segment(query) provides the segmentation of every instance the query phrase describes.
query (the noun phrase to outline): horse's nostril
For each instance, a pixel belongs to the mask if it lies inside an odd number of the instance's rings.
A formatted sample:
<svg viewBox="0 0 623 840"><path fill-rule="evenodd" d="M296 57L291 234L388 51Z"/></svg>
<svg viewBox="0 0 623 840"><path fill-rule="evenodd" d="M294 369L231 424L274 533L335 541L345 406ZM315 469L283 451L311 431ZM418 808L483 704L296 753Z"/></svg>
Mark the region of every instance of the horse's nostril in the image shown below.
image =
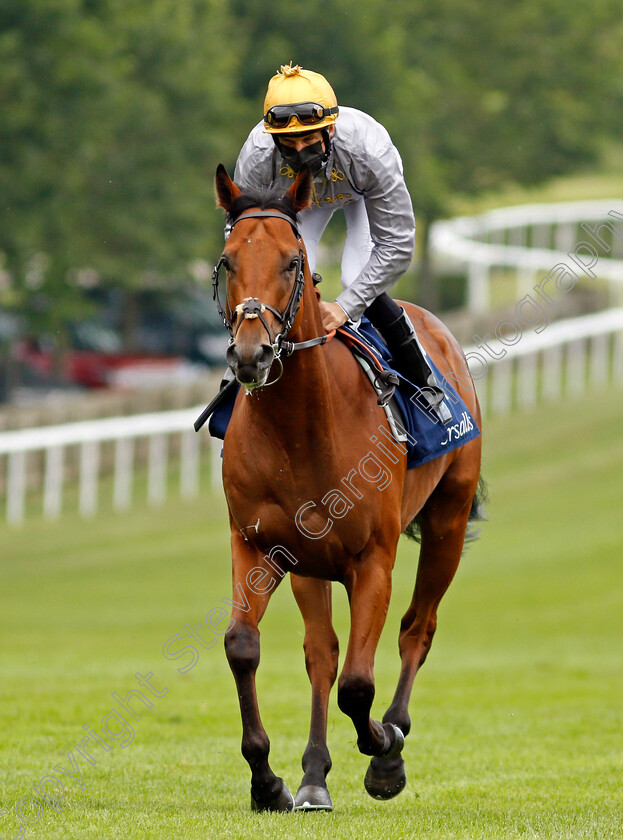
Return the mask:
<svg viewBox="0 0 623 840"><path fill-rule="evenodd" d="M226 354L226 360L228 365L233 369L235 369L239 363L239 358L237 350L235 344L231 344L227 349Z"/></svg>
<svg viewBox="0 0 623 840"><path fill-rule="evenodd" d="M274 360L274 353L273 349L270 345L262 344L255 353L255 362L260 370L265 370L270 366Z"/></svg>
<svg viewBox="0 0 623 840"><path fill-rule="evenodd" d="M267 344L261 344L256 349L249 348L246 352L242 352L236 343L232 343L228 348L226 352L226 359L227 363L237 375L242 372L246 376L256 377L260 371L265 371L271 366L274 360L274 352L271 346Z"/></svg>

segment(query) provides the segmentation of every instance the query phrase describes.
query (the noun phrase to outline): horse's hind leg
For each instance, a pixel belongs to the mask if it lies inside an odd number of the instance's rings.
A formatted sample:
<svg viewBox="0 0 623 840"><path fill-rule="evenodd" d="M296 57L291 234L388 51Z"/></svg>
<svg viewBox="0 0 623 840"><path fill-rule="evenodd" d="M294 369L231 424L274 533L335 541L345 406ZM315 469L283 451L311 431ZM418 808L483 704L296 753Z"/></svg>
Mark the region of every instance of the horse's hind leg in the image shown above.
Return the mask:
<svg viewBox="0 0 623 840"><path fill-rule="evenodd" d="M304 775L295 799L295 808L301 810L331 810L333 806L326 784L326 777L332 766L326 741L328 705L330 691L336 679L338 660L338 640L332 625L332 595L330 582L317 579L304 578L291 574L292 589L303 617L305 625L304 649L306 666L312 688L311 719L309 739L302 760Z"/></svg>
<svg viewBox="0 0 623 840"><path fill-rule="evenodd" d="M471 494L466 497L443 493L443 482L432 495L422 511L421 520L421 548L414 594L410 605L401 622L399 645L402 664L397 688L392 702L382 720L395 725L407 736L411 727L408 706L415 676L427 657L437 625L437 608L455 574L460 560L471 502ZM365 779L366 791L375 798L389 799L401 792L406 783L403 758L399 756L394 758L372 758Z"/></svg>
<svg viewBox="0 0 623 840"><path fill-rule="evenodd" d="M238 532L232 531L233 592L231 629L225 634L225 648L227 657L236 682L242 720L242 752L251 769L251 809L258 811L292 811L294 806L294 800L282 779L274 774L268 762L270 743L260 717L255 684L255 676L260 657L260 637L258 625L264 613L271 594L279 580L274 578L274 570L263 563L262 554L246 543ZM255 572L258 568L264 570L264 574Z"/></svg>

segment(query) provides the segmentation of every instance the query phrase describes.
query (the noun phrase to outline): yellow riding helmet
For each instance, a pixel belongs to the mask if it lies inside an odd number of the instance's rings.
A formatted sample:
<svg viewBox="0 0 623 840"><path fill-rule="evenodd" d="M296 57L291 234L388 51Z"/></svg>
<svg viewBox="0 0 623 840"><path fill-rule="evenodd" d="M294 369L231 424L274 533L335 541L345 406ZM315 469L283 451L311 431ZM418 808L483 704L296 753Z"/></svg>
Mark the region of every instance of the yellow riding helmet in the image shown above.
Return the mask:
<svg viewBox="0 0 623 840"><path fill-rule="evenodd" d="M326 78L320 74L291 63L281 66L279 72L270 79L264 103L264 130L272 134L291 134L321 129L335 123L339 112L336 95Z"/></svg>

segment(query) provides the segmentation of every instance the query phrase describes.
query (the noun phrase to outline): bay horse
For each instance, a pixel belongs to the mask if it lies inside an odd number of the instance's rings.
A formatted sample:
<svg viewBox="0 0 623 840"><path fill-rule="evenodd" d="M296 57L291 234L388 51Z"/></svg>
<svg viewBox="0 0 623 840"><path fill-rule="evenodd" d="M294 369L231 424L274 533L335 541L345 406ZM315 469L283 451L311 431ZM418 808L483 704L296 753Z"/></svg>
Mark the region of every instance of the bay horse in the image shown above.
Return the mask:
<svg viewBox="0 0 623 840"><path fill-rule="evenodd" d="M428 653L435 632L437 608L457 569L479 482L481 437L419 467L407 470L404 447L392 448L387 417L361 367L345 344L324 332L318 299L297 227L297 215L311 204L312 178L303 168L286 194L244 195L220 164L215 179L217 201L234 223L213 277L216 304L232 336L226 358L241 385L223 443L223 482L229 513L233 574L232 616L225 638L226 655L236 683L242 719L242 753L251 768L251 807L258 811L332 809L326 778L332 764L326 742L328 700L338 669L338 640L332 625L331 581L343 583L349 599L351 624L347 651L338 683L338 707L353 720L359 750L371 759L365 778L366 791L376 798L389 799L403 789L406 779L401 751L410 729L408 705L414 679ZM287 571L305 624L304 653L312 694L310 734L302 760L304 775L295 799L268 763L270 742L260 717L254 681L260 658L259 624L273 592ZM369 717L375 691L373 671L375 653L389 605L393 567L400 533L413 526L417 516L421 545L413 597L401 623L399 642L401 669L395 695L381 722ZM443 324L420 307L403 303L425 348L444 376L467 369L461 348ZM456 387L480 427L480 412L472 378L465 374ZM387 456L370 460L372 445L383 431ZM370 480L374 464L384 464L387 477L382 484ZM225 292L219 289L219 269L225 269Z"/></svg>

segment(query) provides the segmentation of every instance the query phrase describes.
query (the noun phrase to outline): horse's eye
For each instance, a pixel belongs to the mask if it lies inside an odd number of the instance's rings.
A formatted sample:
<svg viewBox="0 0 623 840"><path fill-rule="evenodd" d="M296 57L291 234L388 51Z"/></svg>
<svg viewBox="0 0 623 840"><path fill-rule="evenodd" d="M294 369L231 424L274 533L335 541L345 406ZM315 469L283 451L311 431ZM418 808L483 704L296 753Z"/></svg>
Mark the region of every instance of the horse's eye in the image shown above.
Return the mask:
<svg viewBox="0 0 623 840"><path fill-rule="evenodd" d="M226 271L230 271L231 269L231 265L228 260L227 257L223 256L222 259L222 264Z"/></svg>
<svg viewBox="0 0 623 840"><path fill-rule="evenodd" d="M298 267L298 258L293 258L290 263L288 267L288 271L293 271L297 269Z"/></svg>

